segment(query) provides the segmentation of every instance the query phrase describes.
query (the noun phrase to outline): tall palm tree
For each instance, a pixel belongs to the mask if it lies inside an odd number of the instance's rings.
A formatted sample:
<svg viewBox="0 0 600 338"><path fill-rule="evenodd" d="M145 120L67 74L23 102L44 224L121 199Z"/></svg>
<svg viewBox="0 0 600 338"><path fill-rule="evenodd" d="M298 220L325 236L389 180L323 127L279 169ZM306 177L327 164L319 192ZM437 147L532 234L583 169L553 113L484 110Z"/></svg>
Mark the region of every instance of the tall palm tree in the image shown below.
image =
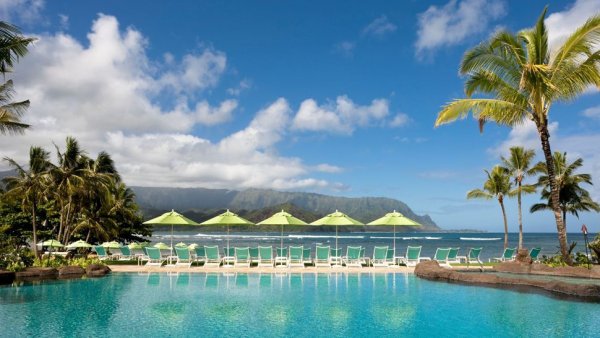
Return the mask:
<svg viewBox="0 0 600 338"><path fill-rule="evenodd" d="M466 52L461 63L460 72L468 77L464 87L467 98L455 100L447 105L439 112L435 125L437 126L466 117L470 112L479 120L481 131L485 122L492 121L502 125L513 126L521 124L526 121L531 121L536 125L549 174L550 204L554 214L562 256L568 264L573 264L568 249L566 230L559 202L559 189L554 178L554 167L551 148L549 140L548 121L549 112L553 103L563 101L571 101L591 86L600 87L600 53L597 42L600 38L600 14L595 14L567 38L561 46L555 46L552 55L548 43L548 34L544 20L548 9L545 8L533 28L524 30L515 35L507 31L499 31L488 40ZM473 94L483 94L482 98L473 98Z"/></svg>
<svg viewBox="0 0 600 338"><path fill-rule="evenodd" d="M501 156L501 160L506 171L513 179L516 186L515 191L518 201L519 242L518 245L519 250L523 248L523 233L522 210L522 194L527 194L534 193L537 188L533 185L523 184L523 180L528 176L534 175L540 171L539 165L531 167L532 161L535 156L535 151L530 149L525 149L522 147L510 147L510 156L507 158Z"/></svg>
<svg viewBox="0 0 600 338"><path fill-rule="evenodd" d="M566 153L555 152L553 156L554 160L554 167L555 179L559 188L559 202L564 220L566 226L566 217L568 213L578 217L580 211L593 211L600 212L600 204L592 200L591 196L587 190L580 186L580 184L586 184L593 185L591 175L587 174L576 174L575 171L583 166L583 159L579 158L572 163L568 163ZM542 199L548 201L550 196L548 172L544 162L540 164L543 174L539 177L537 185L543 187L541 195ZM544 210L551 210L549 202L545 203L538 203L533 205L530 209L531 213Z"/></svg>
<svg viewBox="0 0 600 338"><path fill-rule="evenodd" d="M501 207L504 224L504 248L508 248L508 227L506 213L504 203L504 197L512 196L511 189L511 183L510 178L502 167L498 166L494 166L491 172L485 170L488 179L484 182L483 189L475 189L468 192L466 197L469 199L497 199Z"/></svg>
<svg viewBox="0 0 600 338"><path fill-rule="evenodd" d="M0 72L3 76L8 72L12 71L13 65L28 52L28 47L35 39L22 36L20 31L17 27L0 20ZM18 102L11 102L13 94L13 82L10 80L0 86L0 134L13 133L21 133L30 126L21 122L20 118L29 106L29 100Z"/></svg>
<svg viewBox="0 0 600 338"><path fill-rule="evenodd" d="M44 196L47 185L47 174L52 165L49 160L49 153L40 147L31 147L29 155L29 168L25 169L11 158L4 158L14 170L16 170L17 176L4 178L7 188L7 195L18 196L21 200L23 210L30 209L32 220L32 237L34 245L34 253L37 257L37 216L36 214L38 206Z"/></svg>

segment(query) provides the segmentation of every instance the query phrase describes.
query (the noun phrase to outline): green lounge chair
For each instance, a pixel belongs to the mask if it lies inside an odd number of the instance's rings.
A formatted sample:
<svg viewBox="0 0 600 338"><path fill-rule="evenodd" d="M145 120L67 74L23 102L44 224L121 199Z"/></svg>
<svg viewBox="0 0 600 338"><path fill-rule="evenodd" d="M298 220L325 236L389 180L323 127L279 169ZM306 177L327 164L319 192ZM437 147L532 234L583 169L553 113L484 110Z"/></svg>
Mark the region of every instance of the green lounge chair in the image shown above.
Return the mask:
<svg viewBox="0 0 600 338"><path fill-rule="evenodd" d="M408 246L407 248L406 257L403 258L404 263L408 266L416 266L422 259L420 256L422 246Z"/></svg>
<svg viewBox="0 0 600 338"><path fill-rule="evenodd" d="M311 249L310 247L308 248L304 248L303 251L303 261L305 265L307 264L311 265L315 264L314 263L311 256Z"/></svg>
<svg viewBox="0 0 600 338"><path fill-rule="evenodd" d="M223 256L221 260L223 264L223 267L232 267L235 263L235 248L233 247L224 247L223 250L224 255Z"/></svg>
<svg viewBox="0 0 600 338"><path fill-rule="evenodd" d="M276 250L275 265L275 267L287 267L288 259L288 249L287 247L281 248L278 247Z"/></svg>
<svg viewBox="0 0 600 338"><path fill-rule="evenodd" d="M289 256L287 264L288 267L293 267L295 266L300 267L304 267L303 254L303 246L290 246L289 249Z"/></svg>
<svg viewBox="0 0 600 338"><path fill-rule="evenodd" d="M471 263L477 263L479 264L481 269L483 269L483 263L480 259L480 254L482 250L481 246L480 248L470 248L468 253L466 257L467 267L468 268Z"/></svg>
<svg viewBox="0 0 600 338"><path fill-rule="evenodd" d="M535 247L537 248L532 248L529 254L533 262L537 262L539 261L538 257L541 251L541 248L539 247Z"/></svg>
<svg viewBox="0 0 600 338"><path fill-rule="evenodd" d="M330 251L330 265L333 267L341 267L343 266L342 249L343 248L331 248Z"/></svg>
<svg viewBox="0 0 600 338"><path fill-rule="evenodd" d="M102 260L106 260L111 258L107 253L105 248L102 246L98 246L100 245L96 246L95 245L94 249L97 255L98 259Z"/></svg>
<svg viewBox="0 0 600 338"><path fill-rule="evenodd" d="M133 259L133 256L128 246L121 246L119 249L121 253L120 257L119 255L119 260L124 261Z"/></svg>
<svg viewBox="0 0 600 338"><path fill-rule="evenodd" d="M365 251L366 251L365 247L363 247L361 246L360 256L361 264L365 266L370 266L370 258L366 256L365 255Z"/></svg>
<svg viewBox="0 0 600 338"><path fill-rule="evenodd" d="M362 267L361 259L360 255L362 247L360 246L347 246L347 250L346 255L344 262L347 268L348 267Z"/></svg>
<svg viewBox="0 0 600 338"><path fill-rule="evenodd" d="M387 258L387 253L389 249L389 246L376 246L374 247L372 263L373 267L388 267L389 265Z"/></svg>
<svg viewBox="0 0 600 338"><path fill-rule="evenodd" d="M258 247L252 247L249 249L250 255L250 263L259 263L259 251Z"/></svg>
<svg viewBox="0 0 600 338"><path fill-rule="evenodd" d="M249 247L243 247L241 248L235 247L234 252L235 257L234 266L237 267L250 267L250 254Z"/></svg>
<svg viewBox="0 0 600 338"><path fill-rule="evenodd" d="M458 253L460 248L450 248L447 259L448 264L453 263L459 264L460 262L460 258L459 260Z"/></svg>
<svg viewBox="0 0 600 338"><path fill-rule="evenodd" d="M433 258L433 260L437 261L441 267L442 266L451 267L448 263L447 261L451 248L437 248ZM431 260L430 258L426 257L422 259Z"/></svg>
<svg viewBox="0 0 600 338"><path fill-rule="evenodd" d="M175 266L186 266L190 268L192 264L192 258L189 249L186 247L175 247L177 258L177 262L176 260Z"/></svg>
<svg viewBox="0 0 600 338"><path fill-rule="evenodd" d="M146 252L148 256L148 260L146 264L144 265L149 266L162 266L163 262L163 260L159 248L147 247Z"/></svg>
<svg viewBox="0 0 600 338"><path fill-rule="evenodd" d="M501 262L510 261L514 260L514 256L516 249L517 248L505 248L503 253L501 257L492 258L491 257L490 262L495 261Z"/></svg>
<svg viewBox="0 0 600 338"><path fill-rule="evenodd" d="M388 266L397 266L395 256L395 250L392 248L388 248L388 250L386 256L386 260L388 264Z"/></svg>
<svg viewBox="0 0 600 338"><path fill-rule="evenodd" d="M271 246L263 247L265 246L260 246L258 247L259 255L259 259L258 266L261 267L272 267L274 266L274 262L272 248Z"/></svg>
<svg viewBox="0 0 600 338"><path fill-rule="evenodd" d="M206 262L206 258L205 247L203 246L199 246L194 249L195 255L195 261L201 263L205 264Z"/></svg>
<svg viewBox="0 0 600 338"><path fill-rule="evenodd" d="M204 246L205 251L206 259L204 266L206 267L211 266L216 266L218 267L221 263L221 258L219 254L219 247L217 246Z"/></svg>
<svg viewBox="0 0 600 338"><path fill-rule="evenodd" d="M330 260L330 246L316 246L315 266L318 267L331 267Z"/></svg>

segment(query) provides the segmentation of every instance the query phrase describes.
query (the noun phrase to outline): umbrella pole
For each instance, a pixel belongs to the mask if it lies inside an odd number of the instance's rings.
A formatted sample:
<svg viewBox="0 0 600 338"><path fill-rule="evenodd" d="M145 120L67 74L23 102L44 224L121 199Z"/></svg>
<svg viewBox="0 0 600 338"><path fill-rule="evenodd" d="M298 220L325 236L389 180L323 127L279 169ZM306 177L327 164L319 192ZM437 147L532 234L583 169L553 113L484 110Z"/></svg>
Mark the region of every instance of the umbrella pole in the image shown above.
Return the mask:
<svg viewBox="0 0 600 338"><path fill-rule="evenodd" d="M230 252L229 245L229 223L227 226L227 251L226 256L229 256Z"/></svg>
<svg viewBox="0 0 600 338"><path fill-rule="evenodd" d="M336 253L337 255L338 245L338 226L336 223Z"/></svg>
<svg viewBox="0 0 600 338"><path fill-rule="evenodd" d="M171 233L170 250L170 255L173 256L173 223L171 229Z"/></svg>
<svg viewBox="0 0 600 338"><path fill-rule="evenodd" d="M283 223L281 226L281 231L280 244L280 248L283 249Z"/></svg>
<svg viewBox="0 0 600 338"><path fill-rule="evenodd" d="M393 230L394 230L393 234L394 238L393 237L393 242L394 256L396 252L396 226L394 223Z"/></svg>

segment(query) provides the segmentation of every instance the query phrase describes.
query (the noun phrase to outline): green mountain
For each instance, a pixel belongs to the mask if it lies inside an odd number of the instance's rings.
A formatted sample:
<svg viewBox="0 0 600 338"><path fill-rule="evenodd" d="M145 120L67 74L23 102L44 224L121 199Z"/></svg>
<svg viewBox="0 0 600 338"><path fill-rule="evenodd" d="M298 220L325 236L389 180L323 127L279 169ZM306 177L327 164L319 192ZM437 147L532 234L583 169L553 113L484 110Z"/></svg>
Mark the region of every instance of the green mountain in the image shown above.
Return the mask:
<svg viewBox="0 0 600 338"><path fill-rule="evenodd" d="M136 195L137 201L146 217L152 217L168 210L175 209L193 219L200 222L209 218L221 212L225 209L229 209L254 222L258 222L283 209L306 221L311 222L334 211L339 210L364 223L374 220L393 210L398 211L423 225L421 228L408 228L397 227L397 231L436 231L441 230L428 215L416 215L405 203L391 198L371 197L352 198L331 196L313 193L295 192L285 192L261 189L249 189L242 191L220 189L188 188L132 187ZM341 230L350 230L387 231L391 230L384 227L349 227Z"/></svg>

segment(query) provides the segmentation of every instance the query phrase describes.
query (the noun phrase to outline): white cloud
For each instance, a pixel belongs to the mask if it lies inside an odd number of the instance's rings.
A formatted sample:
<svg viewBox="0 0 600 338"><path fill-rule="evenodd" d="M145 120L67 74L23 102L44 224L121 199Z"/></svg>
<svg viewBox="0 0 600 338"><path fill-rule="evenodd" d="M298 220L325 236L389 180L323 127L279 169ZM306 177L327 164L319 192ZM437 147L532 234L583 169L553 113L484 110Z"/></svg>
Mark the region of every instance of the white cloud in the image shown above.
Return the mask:
<svg viewBox="0 0 600 338"><path fill-rule="evenodd" d="M316 166L316 170L321 172L328 173L339 173L343 171L343 169L339 167L327 164L320 164Z"/></svg>
<svg viewBox="0 0 600 338"><path fill-rule="evenodd" d="M296 130L319 131L343 134L352 134L357 127L364 127L369 125L375 121L380 121L389 115L389 102L385 99L374 99L369 106L356 105L351 99L345 96L338 96L335 103L331 103L320 106L314 99L307 99L302 102L299 109L294 118L292 126Z"/></svg>
<svg viewBox="0 0 600 338"><path fill-rule="evenodd" d="M291 110L285 99L279 99L258 112L248 126L220 140L213 141L191 134L199 124L214 125L232 119L238 102L230 98L212 106L207 100L194 98L208 88L215 88L226 67L226 54L213 49L206 49L197 54L187 54L179 64L174 56L165 52L164 63L148 59L146 52L147 41L140 32L132 28L120 30L116 17L100 15L87 36L89 43L85 45L66 33L43 34L27 56L20 61L13 76L16 84L17 99L29 98L32 104L23 119L33 126L23 135L0 138L0 157L7 156L25 164L29 145L41 146L53 152L53 142L62 148L66 136L75 136L92 157L103 149L112 155L123 178L129 185L231 188L262 187L278 189L311 189L327 187L339 188L339 184L311 178L309 173L320 170L304 164L301 159L277 155L276 146L290 126ZM7 169L6 162L1 162L0 170ZM169 78L177 73L178 79Z"/></svg>
<svg viewBox="0 0 600 338"><path fill-rule="evenodd" d="M390 122L390 126L393 127L400 127L406 125L410 120L409 116L405 114L401 113L398 113Z"/></svg>
<svg viewBox="0 0 600 338"><path fill-rule="evenodd" d="M535 150L539 155L541 145L536 125L531 121L527 120L524 124L512 128L507 138L497 146L488 150L489 153L495 156L508 156L510 147L519 146ZM550 122L548 126L552 141L554 140L559 126L558 122Z"/></svg>
<svg viewBox="0 0 600 338"><path fill-rule="evenodd" d="M246 90L252 87L252 85L251 81L247 79L243 79L236 87L232 87L227 89L227 93L230 95L234 96L238 96L242 93L241 92Z"/></svg>
<svg viewBox="0 0 600 338"><path fill-rule="evenodd" d="M504 16L506 12L504 1L486 0L452 0L442 7L432 5L424 12L419 14L416 47L416 55L421 58L424 53L433 51L440 47L457 45L461 43L471 36L483 33L489 28L491 22Z"/></svg>
<svg viewBox="0 0 600 338"><path fill-rule="evenodd" d="M397 26L392 23L388 20L387 16L382 15L367 25L362 31L361 35L366 36L372 36L380 38L389 33L396 32Z"/></svg>
<svg viewBox="0 0 600 338"><path fill-rule="evenodd" d="M45 0L0 0L0 20L11 22L15 22L17 19L26 24L31 24L40 19L40 15L45 5Z"/></svg>
<svg viewBox="0 0 600 338"><path fill-rule="evenodd" d="M592 107L591 107L584 110L582 114L586 117L597 119L600 119L600 105Z"/></svg>
<svg viewBox="0 0 600 338"><path fill-rule="evenodd" d="M333 47L335 51L343 56L347 57L351 57L353 54L356 44L355 42L347 41L343 41L338 43Z"/></svg>
<svg viewBox="0 0 600 338"><path fill-rule="evenodd" d="M59 14L59 21L60 19L59 25L62 31L63 30L68 30L69 26L69 16L63 14Z"/></svg>
<svg viewBox="0 0 600 338"><path fill-rule="evenodd" d="M547 16L545 21L548 31L548 36L550 48L554 50L564 42L568 36L574 32L579 27L587 21L592 15L600 13L600 2L596 0L577 0L567 9L565 11L553 13Z"/></svg>

